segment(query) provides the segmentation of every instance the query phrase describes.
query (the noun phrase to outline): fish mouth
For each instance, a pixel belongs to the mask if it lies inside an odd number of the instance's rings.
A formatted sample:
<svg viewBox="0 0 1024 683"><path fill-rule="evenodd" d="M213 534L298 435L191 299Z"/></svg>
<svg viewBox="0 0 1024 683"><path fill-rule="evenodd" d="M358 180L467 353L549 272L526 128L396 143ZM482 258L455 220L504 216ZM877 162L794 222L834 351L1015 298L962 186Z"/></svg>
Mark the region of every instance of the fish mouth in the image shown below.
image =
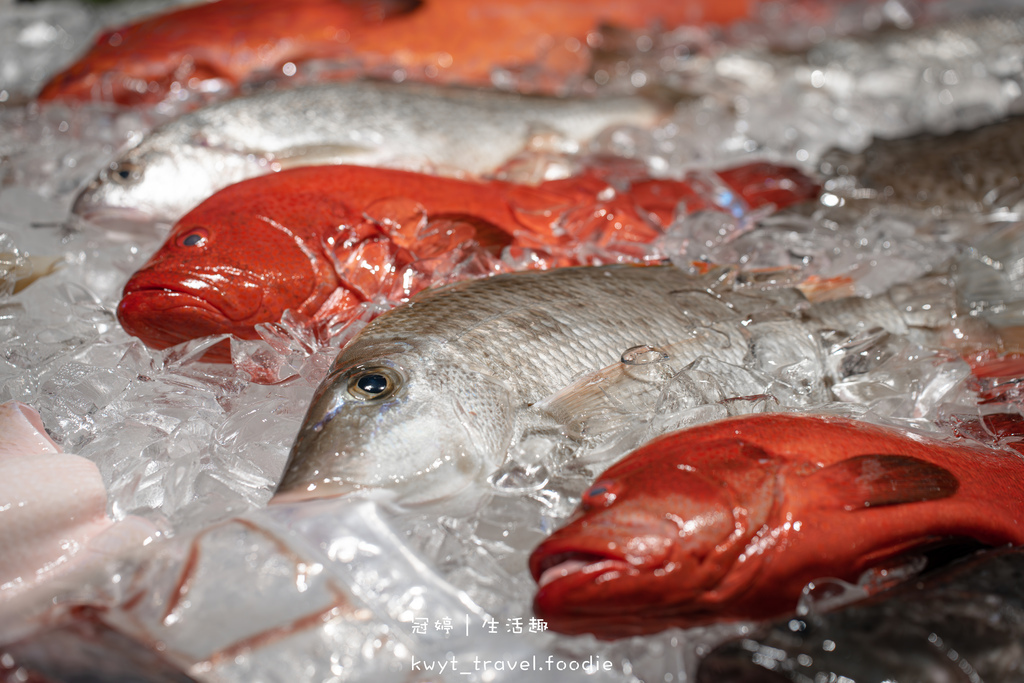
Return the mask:
<svg viewBox="0 0 1024 683"><path fill-rule="evenodd" d="M191 290L188 286L173 279L174 278L146 277L129 280L117 309L117 317L125 331L141 340L150 348L163 349L204 336L231 334L244 339L259 338L253 327L235 321L215 303ZM202 358L208 362L231 362L230 345L225 342L212 347Z"/></svg>
<svg viewBox="0 0 1024 683"><path fill-rule="evenodd" d="M540 590L556 582L569 582L574 586L592 581L611 572L618 574L626 573L635 574L639 570L624 559L612 556L583 551L567 551L553 553L542 557L539 562L531 563L531 570ZM563 586L568 589L570 585Z"/></svg>
<svg viewBox="0 0 1024 683"><path fill-rule="evenodd" d="M100 227L121 232L135 233L142 232L151 233L154 225L170 225L173 219L155 212L136 207L126 207L112 206L96 203L90 199L88 191L79 195L72 207L71 213L88 222Z"/></svg>

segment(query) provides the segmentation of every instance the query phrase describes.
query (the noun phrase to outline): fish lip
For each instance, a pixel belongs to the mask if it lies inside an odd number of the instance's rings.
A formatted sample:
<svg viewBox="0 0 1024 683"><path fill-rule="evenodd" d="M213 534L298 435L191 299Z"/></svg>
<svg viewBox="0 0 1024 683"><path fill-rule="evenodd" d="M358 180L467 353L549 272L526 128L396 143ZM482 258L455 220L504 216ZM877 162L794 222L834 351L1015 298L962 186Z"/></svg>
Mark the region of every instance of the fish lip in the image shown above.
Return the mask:
<svg viewBox="0 0 1024 683"><path fill-rule="evenodd" d="M628 570L633 574L639 570L623 558L586 551L569 550L547 554L532 569L538 588L545 588L553 583L569 579L579 582L585 574L586 580L595 575L604 573L610 570Z"/></svg>
<svg viewBox="0 0 1024 683"><path fill-rule="evenodd" d="M191 308L204 310L222 319L232 327L232 333L238 333L240 325L248 327L243 323L261 309L263 301L263 292L257 287L253 290L259 294L259 298L242 309L234 309L217 304L222 298L229 303L229 295L220 290L217 283L212 283L201 273L193 273L184 278L178 274L164 272L159 269L144 268L131 277L123 289L121 307L130 306L124 302L150 298L145 308L169 311L174 309ZM164 294L173 295L173 304L163 301L163 308L153 306L153 299L145 295ZM198 284L194 286L187 283L183 280L189 280ZM245 280L244 276L235 278L236 281Z"/></svg>
<svg viewBox="0 0 1024 683"><path fill-rule="evenodd" d="M156 212L137 207L112 206L103 204L95 204L89 197L89 191L87 190L79 194L72 206L71 213L88 222L101 227L131 232L157 224L167 224L171 223L171 218Z"/></svg>

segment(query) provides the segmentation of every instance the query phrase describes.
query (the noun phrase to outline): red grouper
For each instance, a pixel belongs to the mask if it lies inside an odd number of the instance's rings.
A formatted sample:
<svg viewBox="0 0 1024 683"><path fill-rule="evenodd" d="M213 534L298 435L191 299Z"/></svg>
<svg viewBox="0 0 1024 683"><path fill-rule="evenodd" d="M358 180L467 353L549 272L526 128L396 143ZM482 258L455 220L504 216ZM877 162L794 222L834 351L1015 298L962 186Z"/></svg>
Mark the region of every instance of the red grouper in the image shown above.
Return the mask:
<svg viewBox="0 0 1024 683"><path fill-rule="evenodd" d="M455 0L218 0L165 13L101 34L89 52L43 87L38 99L74 101L104 100L126 104L153 103L184 92L210 90L213 78L233 87L275 73L295 74L295 64L309 59L331 59L339 76L369 75L492 87L496 71L526 75L521 90L552 93L565 92L578 82L590 64L589 44L597 40L597 31L606 24L628 29L673 28L683 25L727 22L748 17L756 1L745 0Z"/></svg>
<svg viewBox="0 0 1024 683"><path fill-rule="evenodd" d="M803 587L814 579L830 576L854 583L866 569L890 566L900 555L955 539L992 545L1024 543L1024 459L1015 453L956 444L839 417L766 414L729 419L666 435L647 444L607 470L584 494L575 516L534 551L529 566L539 585L533 609L553 629L568 634L591 633L611 639L730 620L764 619L794 612Z"/></svg>
<svg viewBox="0 0 1024 683"><path fill-rule="evenodd" d="M229 333L245 339L258 339L255 324L278 322L287 309L320 325L339 325L354 316L360 303L380 298L397 304L429 286L498 272L615 261L644 262L681 201L690 211L709 207L686 181L640 179L632 183L629 192L619 193L595 175L584 175L531 187L499 181L481 182L431 176L404 171L348 166L296 168L248 180L221 190L182 218L173 228L165 244L126 284L117 315L125 329L152 347L163 348L206 335ZM791 168L759 163L719 172L721 182L747 204L784 206L816 197L817 185ZM204 358L209 361L230 361L227 343L215 346Z"/></svg>

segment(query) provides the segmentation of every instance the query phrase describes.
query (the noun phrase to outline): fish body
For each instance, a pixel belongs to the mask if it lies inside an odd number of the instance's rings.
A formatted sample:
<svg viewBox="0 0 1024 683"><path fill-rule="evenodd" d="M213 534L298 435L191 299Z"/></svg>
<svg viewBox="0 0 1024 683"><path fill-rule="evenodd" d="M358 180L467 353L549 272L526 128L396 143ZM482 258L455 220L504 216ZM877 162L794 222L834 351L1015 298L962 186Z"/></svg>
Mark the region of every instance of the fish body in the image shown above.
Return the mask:
<svg viewBox="0 0 1024 683"><path fill-rule="evenodd" d="M701 357L736 365L749 364L773 376L784 375L795 361L817 366L813 390L823 391L825 356L815 327L826 326L818 316L812 323L796 317L765 322L769 330L755 338L751 315L771 305L770 295L750 298L715 289L715 280L692 276L670 266L604 266L509 274L428 291L371 322L339 355L314 396L275 497L280 501L336 495L360 487L389 487L423 499L442 495L494 470L514 444L535 428L565 421L550 413L544 400L589 373L619 362L625 352L642 345L667 349L672 362L683 366ZM870 301L889 312L895 324L904 326L892 305L882 297ZM799 307L800 292L785 289L776 296L796 298L785 305Z"/></svg>
<svg viewBox="0 0 1024 683"><path fill-rule="evenodd" d="M346 73L490 86L498 70L535 70L529 81L537 92L563 92L572 78L581 76L589 64L588 35L607 23L629 28L723 22L748 16L749 0L688 0L684 2L604 0L510 0L482 5L471 0L385 0L381 1L295 0L285 3L268 0L219 0L166 13L104 33L81 59L44 86L38 99L74 101L104 100L124 104L151 103L186 92L240 84L304 60L330 59Z"/></svg>
<svg viewBox="0 0 1024 683"><path fill-rule="evenodd" d="M843 609L803 616L796 623L789 619L759 628L745 635L742 642L733 641L719 646L702 660L695 679L700 683L741 680L750 683L772 683L813 680L906 681L971 683L978 681L1011 681L1020 678L1020 644L1024 637L1024 552L1018 548L980 552Z"/></svg>
<svg viewBox="0 0 1024 683"><path fill-rule="evenodd" d="M726 620L764 619L793 612L805 584L822 576L855 582L861 573L908 552L951 539L970 539L988 545L1024 542L1024 462L1018 454L954 444L843 418L789 414L769 414L733 418L666 435L642 447L603 473L585 493L575 518L535 549L529 564L539 587L534 610L553 630L617 638Z"/></svg>
<svg viewBox="0 0 1024 683"><path fill-rule="evenodd" d="M857 153L833 150L822 161L826 175L850 176L859 190L868 190L872 199L946 215L953 214L965 215L990 212L998 208L1011 208L1021 197L1020 169L1024 167L1024 116L1014 116L998 122L972 129L943 134L925 133L899 139L876 139L865 149Z"/></svg>
<svg viewBox="0 0 1024 683"><path fill-rule="evenodd" d="M618 193L599 177L583 176L528 187L499 181L479 182L395 170L345 166L297 168L245 181L225 188L182 218L172 230L165 245L126 283L117 316L126 330L157 349L206 335L230 333L242 338L257 339L256 323L277 322L288 308L301 316L340 323L350 318L361 302L382 298L398 303L430 284L510 270L521 261L532 267L572 266L588 258L643 261L681 201L691 210L708 206L685 181L639 180L631 186L643 204L638 206L629 193ZM817 185L790 168L758 164L721 172L721 178L751 204L795 202L815 195ZM457 257L484 264L465 276L445 260ZM208 360L229 360L224 344L208 354ZM514 260L528 250L537 257Z"/></svg>
<svg viewBox="0 0 1024 683"><path fill-rule="evenodd" d="M348 82L261 93L216 103L173 120L154 131L103 170L78 196L72 212L98 223L174 222L215 192L231 184L284 168L332 163L400 167L410 170L432 170L444 175L481 175L492 170L521 149L534 130L554 130L578 146L611 125L653 126L663 113L660 107L641 98L563 99L519 96L511 93L436 88L428 85Z"/></svg>

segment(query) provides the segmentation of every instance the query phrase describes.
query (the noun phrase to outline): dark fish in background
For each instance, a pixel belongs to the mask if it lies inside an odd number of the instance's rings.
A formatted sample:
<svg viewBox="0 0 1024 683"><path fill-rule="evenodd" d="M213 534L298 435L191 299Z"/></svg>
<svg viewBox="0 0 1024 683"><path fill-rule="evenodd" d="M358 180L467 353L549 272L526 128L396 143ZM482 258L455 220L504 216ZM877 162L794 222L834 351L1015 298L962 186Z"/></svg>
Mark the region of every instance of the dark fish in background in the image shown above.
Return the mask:
<svg viewBox="0 0 1024 683"><path fill-rule="evenodd" d="M1016 548L981 552L865 601L827 614L814 614L782 621L756 630L745 638L719 646L701 662L696 678L698 683L815 683L827 681L855 681L859 683L1003 683L1024 680L1024 551Z"/></svg>
<svg viewBox="0 0 1024 683"><path fill-rule="evenodd" d="M946 135L922 134L900 139L877 139L859 154L836 150L825 155L820 166L824 176L847 177L854 182L860 196L890 204L896 204L946 215L958 213L982 213L998 208L1012 198L1013 203L1024 198L1021 192L1024 169L1024 116L1017 116L973 130L954 132Z"/></svg>

